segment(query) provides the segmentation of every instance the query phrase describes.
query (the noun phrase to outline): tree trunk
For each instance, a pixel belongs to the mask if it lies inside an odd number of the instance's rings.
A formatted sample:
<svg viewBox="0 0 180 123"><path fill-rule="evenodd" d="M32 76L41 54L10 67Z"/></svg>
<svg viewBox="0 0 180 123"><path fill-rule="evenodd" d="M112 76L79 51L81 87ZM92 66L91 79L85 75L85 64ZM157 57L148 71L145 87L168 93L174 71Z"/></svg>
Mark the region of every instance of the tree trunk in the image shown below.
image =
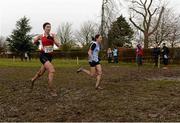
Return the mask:
<svg viewBox="0 0 180 123"><path fill-rule="evenodd" d="M103 45L102 49L107 49L107 48L111 46L108 44L108 39L105 37L103 37Z"/></svg>
<svg viewBox="0 0 180 123"><path fill-rule="evenodd" d="M25 60L24 59L24 53L21 53L20 56L21 61Z"/></svg>
<svg viewBox="0 0 180 123"><path fill-rule="evenodd" d="M171 46L171 48L174 48L174 43L172 41Z"/></svg>
<svg viewBox="0 0 180 123"><path fill-rule="evenodd" d="M101 17L101 35L104 36L104 20L105 22L104 17L105 16L104 13L105 10L104 5L104 0L102 0L102 6L101 10L102 8L101 12L102 10Z"/></svg>
<svg viewBox="0 0 180 123"><path fill-rule="evenodd" d="M101 17L101 32L100 30L101 35L103 38L102 49L107 49L108 47L108 41L106 37L105 30L105 4L107 1L108 0L104 1L106 0L102 0L102 5L101 12L102 10Z"/></svg>
<svg viewBox="0 0 180 123"><path fill-rule="evenodd" d="M149 46L149 40L148 33L145 32L144 35L144 48L148 48Z"/></svg>

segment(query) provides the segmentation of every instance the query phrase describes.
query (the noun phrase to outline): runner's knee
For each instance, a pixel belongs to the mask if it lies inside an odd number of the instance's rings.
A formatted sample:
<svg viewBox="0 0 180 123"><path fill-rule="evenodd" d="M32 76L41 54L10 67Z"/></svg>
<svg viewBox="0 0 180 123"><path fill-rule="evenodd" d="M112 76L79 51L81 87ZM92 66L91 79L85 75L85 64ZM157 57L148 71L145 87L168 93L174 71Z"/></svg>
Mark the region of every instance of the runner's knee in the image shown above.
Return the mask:
<svg viewBox="0 0 180 123"><path fill-rule="evenodd" d="M49 73L55 73L55 69L54 68L50 68L49 71Z"/></svg>
<svg viewBox="0 0 180 123"><path fill-rule="evenodd" d="M93 73L90 73L91 78L92 77L97 76Z"/></svg>
<svg viewBox="0 0 180 123"><path fill-rule="evenodd" d="M97 74L98 75L102 75L102 71L98 71Z"/></svg>
<svg viewBox="0 0 180 123"><path fill-rule="evenodd" d="M43 75L43 72L41 71L40 70L37 74L39 77Z"/></svg>

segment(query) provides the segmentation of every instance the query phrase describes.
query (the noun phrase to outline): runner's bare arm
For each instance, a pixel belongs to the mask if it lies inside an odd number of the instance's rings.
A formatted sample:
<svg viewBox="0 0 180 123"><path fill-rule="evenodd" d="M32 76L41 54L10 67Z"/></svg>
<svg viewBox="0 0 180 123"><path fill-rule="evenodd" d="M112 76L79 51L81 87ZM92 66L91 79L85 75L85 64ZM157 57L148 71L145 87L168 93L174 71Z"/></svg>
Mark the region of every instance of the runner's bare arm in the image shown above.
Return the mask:
<svg viewBox="0 0 180 123"><path fill-rule="evenodd" d="M41 35L39 35L35 37L33 43L36 44L37 44L40 39Z"/></svg>
<svg viewBox="0 0 180 123"><path fill-rule="evenodd" d="M88 56L91 57L92 55L92 50L90 48L88 51Z"/></svg>
<svg viewBox="0 0 180 123"><path fill-rule="evenodd" d="M60 48L61 44L59 39L56 34L53 34L54 42L56 46Z"/></svg>

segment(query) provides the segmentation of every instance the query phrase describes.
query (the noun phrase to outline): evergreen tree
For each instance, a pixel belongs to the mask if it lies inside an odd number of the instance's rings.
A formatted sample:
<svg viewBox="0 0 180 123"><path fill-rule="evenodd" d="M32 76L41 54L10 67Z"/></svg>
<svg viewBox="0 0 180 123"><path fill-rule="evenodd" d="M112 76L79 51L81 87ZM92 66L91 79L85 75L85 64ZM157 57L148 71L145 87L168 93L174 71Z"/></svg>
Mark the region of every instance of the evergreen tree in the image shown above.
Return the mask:
<svg viewBox="0 0 180 123"><path fill-rule="evenodd" d="M131 41L133 37L133 32L134 34L133 30L128 23L125 18L121 15L116 21L112 23L111 28L108 33L108 40L109 46L113 46L111 45L121 47L125 45L125 44L132 45L132 42Z"/></svg>
<svg viewBox="0 0 180 123"><path fill-rule="evenodd" d="M9 44L8 44L11 51L17 53L19 55L20 55L22 61L24 57L24 53L26 52L30 52L29 53L36 49L33 45L32 42L32 35L29 34L32 28L29 24L29 19L24 16L25 17L21 18L18 22L17 20L16 27L17 28L13 30L11 35L7 38L7 40Z"/></svg>

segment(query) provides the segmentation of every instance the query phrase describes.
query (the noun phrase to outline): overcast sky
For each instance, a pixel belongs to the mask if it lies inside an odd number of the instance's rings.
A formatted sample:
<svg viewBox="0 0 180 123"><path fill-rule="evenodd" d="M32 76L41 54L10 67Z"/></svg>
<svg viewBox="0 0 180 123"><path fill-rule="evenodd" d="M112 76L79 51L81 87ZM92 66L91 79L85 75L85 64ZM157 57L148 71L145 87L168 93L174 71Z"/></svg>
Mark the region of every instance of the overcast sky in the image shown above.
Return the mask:
<svg viewBox="0 0 180 123"><path fill-rule="evenodd" d="M47 21L51 23L52 25L52 31L55 32L57 31L57 27L63 22L69 22L73 24L73 26L74 30L78 29L82 23L89 20L94 20L92 21L98 22L100 21L101 3L102 0L1 0L0 15L0 35L5 36L9 35L15 27L16 21L21 18L21 17L26 16L31 19L30 20L30 24L32 25L33 29L32 28L32 33L42 33L42 24ZM177 12L180 7L180 0L170 0L170 6L173 6ZM128 8L129 7L124 4L123 3L122 13L126 13L126 8Z"/></svg>

